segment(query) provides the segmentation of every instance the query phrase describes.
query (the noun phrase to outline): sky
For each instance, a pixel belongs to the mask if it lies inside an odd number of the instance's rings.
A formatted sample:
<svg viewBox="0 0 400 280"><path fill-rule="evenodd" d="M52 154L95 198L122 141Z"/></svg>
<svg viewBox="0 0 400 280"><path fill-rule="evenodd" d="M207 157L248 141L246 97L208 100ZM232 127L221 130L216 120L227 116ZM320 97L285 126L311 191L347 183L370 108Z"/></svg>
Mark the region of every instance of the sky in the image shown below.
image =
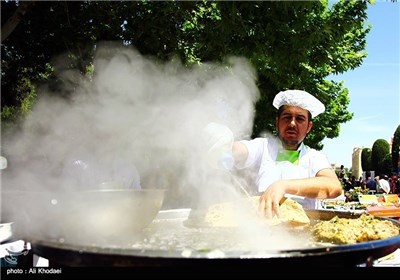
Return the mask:
<svg viewBox="0 0 400 280"><path fill-rule="evenodd" d="M347 168L352 168L352 154L354 148L371 148L377 139L384 139L391 143L391 139L400 122L400 65L399 61L400 51L400 3L380 0L368 7L368 22L372 27L367 36L367 45L366 50L368 55L360 67L342 74L328 77L330 79L344 82L344 86L349 89L350 103L347 110L354 113L353 119L346 123L340 125L339 137L332 139L326 139L322 142L324 146L323 150L331 163L337 166L343 165Z"/></svg>

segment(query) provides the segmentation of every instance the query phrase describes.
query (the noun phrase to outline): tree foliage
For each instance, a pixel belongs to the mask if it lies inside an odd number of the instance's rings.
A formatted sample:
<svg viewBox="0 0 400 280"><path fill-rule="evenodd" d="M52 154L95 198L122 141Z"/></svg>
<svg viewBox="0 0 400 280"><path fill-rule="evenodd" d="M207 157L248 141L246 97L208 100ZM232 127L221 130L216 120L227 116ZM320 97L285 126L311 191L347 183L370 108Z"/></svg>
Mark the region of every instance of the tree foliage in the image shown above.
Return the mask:
<svg viewBox="0 0 400 280"><path fill-rule="evenodd" d="M265 131L274 132L275 112L271 105L273 97L281 90L293 88L308 90L326 105L326 113L319 116L314 120L314 128L305 141L310 146L321 150L323 138L334 138L339 135L341 123L349 121L353 115L348 109L349 93L342 83L328 80L327 76L344 72L359 67L366 56L366 36L370 29L366 24L368 0L337 1L330 7L327 0L317 1L37 1L26 7L22 18L7 38L2 39L1 100L3 121L11 120L12 111L23 114L22 103L32 99L32 86L46 82L52 85L55 94L63 94L61 84L66 82L58 74L67 69L76 68L85 74L90 67L96 44L101 41L117 41L125 45L132 45L143 55L152 56L162 61L178 58L189 67L194 64L208 62L224 62L228 56L242 56L247 58L256 69L261 97L256 106L253 137ZM18 1L2 2L2 29L7 26L7 22L24 2ZM62 54L70 60L60 68L54 63Z"/></svg>
<svg viewBox="0 0 400 280"><path fill-rule="evenodd" d="M392 162L391 153L387 153L381 162L381 168L382 170L380 174L386 175L390 176L391 175L393 171L392 166Z"/></svg>
<svg viewBox="0 0 400 280"><path fill-rule="evenodd" d="M380 174L387 174L391 171L386 169L387 155L390 154L390 146L388 142L384 139L377 139L374 143L372 147L371 158L371 162L372 170L375 170L375 173L379 175Z"/></svg>
<svg viewBox="0 0 400 280"><path fill-rule="evenodd" d="M400 144L400 124L396 129L394 133L392 145L391 155L392 157L392 171L397 173L399 168L400 168L399 163Z"/></svg>
<svg viewBox="0 0 400 280"><path fill-rule="evenodd" d="M372 150L369 148L363 148L361 154L361 164L362 170L366 171L370 171L373 170L371 164L371 156Z"/></svg>

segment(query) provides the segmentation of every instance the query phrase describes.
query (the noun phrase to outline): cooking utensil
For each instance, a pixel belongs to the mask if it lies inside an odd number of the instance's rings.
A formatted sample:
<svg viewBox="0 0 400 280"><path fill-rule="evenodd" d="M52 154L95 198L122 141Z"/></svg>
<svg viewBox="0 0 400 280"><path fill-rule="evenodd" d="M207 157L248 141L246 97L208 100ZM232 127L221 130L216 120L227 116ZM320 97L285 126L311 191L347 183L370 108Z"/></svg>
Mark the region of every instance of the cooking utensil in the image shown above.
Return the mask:
<svg viewBox="0 0 400 280"><path fill-rule="evenodd" d="M243 185L236 177L231 171L228 171L230 175L231 179L234 183L239 189L247 198L251 198L251 196L249 192L247 190Z"/></svg>

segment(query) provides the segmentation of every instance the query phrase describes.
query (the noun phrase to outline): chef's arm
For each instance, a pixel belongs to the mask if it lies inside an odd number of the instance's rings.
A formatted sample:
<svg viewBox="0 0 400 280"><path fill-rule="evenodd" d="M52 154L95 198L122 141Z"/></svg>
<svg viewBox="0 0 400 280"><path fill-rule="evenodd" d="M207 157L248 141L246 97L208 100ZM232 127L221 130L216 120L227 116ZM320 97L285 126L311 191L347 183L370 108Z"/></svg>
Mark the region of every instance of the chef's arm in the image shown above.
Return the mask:
<svg viewBox="0 0 400 280"><path fill-rule="evenodd" d="M305 178L301 179L285 179L276 181L269 186L260 197L260 202L259 209L262 214L269 218L272 218L274 214L279 215L279 203L285 194L290 194L312 198L317 198L321 199L328 198L335 198L342 194L342 188L341 184L333 170L329 169L322 169L317 173L316 177Z"/></svg>
<svg viewBox="0 0 400 280"><path fill-rule="evenodd" d="M322 169L317 173L315 177L301 179L297 179L281 180L280 184L284 185L285 192L290 194L308 197L311 198L325 199L326 198L335 198L342 194L342 186L336 175L333 170L329 169Z"/></svg>

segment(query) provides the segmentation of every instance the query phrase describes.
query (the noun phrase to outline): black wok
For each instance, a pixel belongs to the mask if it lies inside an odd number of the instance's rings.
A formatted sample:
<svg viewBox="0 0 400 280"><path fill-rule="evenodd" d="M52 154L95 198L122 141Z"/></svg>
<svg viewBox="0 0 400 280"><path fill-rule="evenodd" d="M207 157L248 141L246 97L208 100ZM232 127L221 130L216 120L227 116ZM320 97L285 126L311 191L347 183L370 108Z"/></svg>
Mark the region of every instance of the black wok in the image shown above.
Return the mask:
<svg viewBox="0 0 400 280"><path fill-rule="evenodd" d="M270 267L271 268L282 265L296 267L352 267L360 265L372 265L375 260L391 253L400 247L400 235L386 239L347 245L322 245L307 248L284 250L266 250L259 252L243 250L239 251L231 250L216 255L210 250L188 250L176 243L172 249L162 244L155 248L136 247L132 246L118 247L82 246L72 244L60 243L42 240L31 240L34 253L49 259L54 263L67 266L126 266L140 268L193 268L206 266L210 268L214 267L223 268L249 268L253 269ZM153 222L161 232L164 226L168 226L168 231L180 235L185 229L183 223L188 217L191 209L176 209L172 210L161 211ZM344 212L320 210L308 210L307 213L312 220L328 220L335 216L356 218L360 215ZM144 236L139 238L151 238L152 228L147 233L143 232ZM400 222L392 219L387 219L399 226Z"/></svg>

